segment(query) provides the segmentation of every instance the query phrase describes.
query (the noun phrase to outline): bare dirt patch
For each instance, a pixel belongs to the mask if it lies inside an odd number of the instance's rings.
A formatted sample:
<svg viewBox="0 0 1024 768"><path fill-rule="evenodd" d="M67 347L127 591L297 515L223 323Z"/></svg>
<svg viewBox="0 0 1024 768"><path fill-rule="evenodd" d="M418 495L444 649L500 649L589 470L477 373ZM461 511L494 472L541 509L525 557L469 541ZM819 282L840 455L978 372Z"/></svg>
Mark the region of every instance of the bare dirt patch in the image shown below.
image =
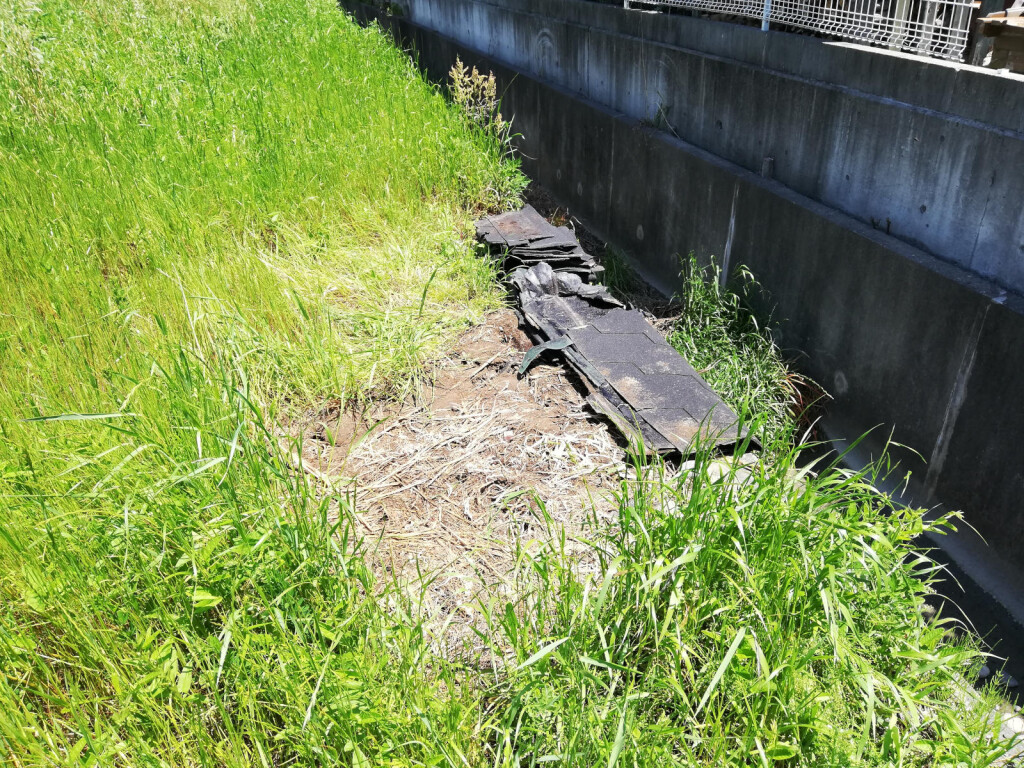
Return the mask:
<svg viewBox="0 0 1024 768"><path fill-rule="evenodd" d="M516 374L529 343L511 310L501 310L464 334L448 357L434 364L432 385L411 402L358 414L329 412L311 420L303 429L303 464L336 487L345 487L354 498L360 532L370 546L371 561L380 573L415 586L410 592L435 625L444 624L447 645L473 639L467 627L477 622L477 602L513 594L507 581L513 573L516 541L528 548L564 527L569 551L590 552L575 541L592 520L610 520L615 507L612 495L624 474L624 452L605 423L588 411L583 397L560 366L536 364L522 380Z"/></svg>

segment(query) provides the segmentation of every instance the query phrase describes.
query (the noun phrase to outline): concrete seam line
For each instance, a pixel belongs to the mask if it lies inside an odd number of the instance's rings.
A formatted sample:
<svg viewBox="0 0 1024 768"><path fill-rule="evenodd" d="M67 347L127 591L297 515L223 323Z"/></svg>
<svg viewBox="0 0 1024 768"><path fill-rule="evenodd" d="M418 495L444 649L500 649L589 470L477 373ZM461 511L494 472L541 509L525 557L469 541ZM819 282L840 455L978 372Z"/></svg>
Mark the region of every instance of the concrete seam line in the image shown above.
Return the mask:
<svg viewBox="0 0 1024 768"><path fill-rule="evenodd" d="M966 349L952 389L943 420L933 451L929 460L925 481L925 490L929 497L933 496L949 450L949 443L956 425L960 411L966 396L966 390L975 362L978 344L991 303L986 302L975 315Z"/></svg>

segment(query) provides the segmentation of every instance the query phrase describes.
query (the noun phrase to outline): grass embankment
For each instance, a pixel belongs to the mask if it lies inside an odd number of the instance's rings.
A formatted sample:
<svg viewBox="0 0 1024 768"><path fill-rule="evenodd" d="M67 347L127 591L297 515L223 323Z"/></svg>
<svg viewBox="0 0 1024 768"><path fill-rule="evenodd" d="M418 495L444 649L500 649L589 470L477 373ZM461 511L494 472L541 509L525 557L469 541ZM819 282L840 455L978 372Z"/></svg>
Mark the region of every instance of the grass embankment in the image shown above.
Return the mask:
<svg viewBox="0 0 1024 768"><path fill-rule="evenodd" d="M469 126L375 31L359 30L324 0L23 2L0 9L0 240L5 304L0 315L0 494L0 760L13 765L529 765L539 760L574 765L977 763L983 727L948 694L976 655L951 644L917 610L928 587L903 562L922 523L917 512L895 515L860 481L830 472L796 481L792 448L780 442L758 483L739 489L707 481L701 473L623 484L618 528L594 535L609 564L600 583L584 584L557 547L526 557L522 601L493 609L493 641L522 662L490 675L436 656L398 593L372 581L360 555L347 499L325 496L292 467L275 425L292 413L334 399L401 393L452 330L498 301L493 276L454 235L477 206L501 204L517 194L519 178L497 144Z"/></svg>
<svg viewBox="0 0 1024 768"><path fill-rule="evenodd" d="M0 761L5 764L212 765L357 762L360 754L458 754L472 735L458 684L429 677L415 623L366 597L374 591L349 534L346 508L336 529L327 523L328 507L289 466L273 427L281 415L331 399L402 391L427 356L469 320L500 301L491 272L456 235L470 221L469 209L506 203L521 183L494 143L473 130L378 32L357 28L329 0L16 2L0 9L0 265L0 429Z"/></svg>

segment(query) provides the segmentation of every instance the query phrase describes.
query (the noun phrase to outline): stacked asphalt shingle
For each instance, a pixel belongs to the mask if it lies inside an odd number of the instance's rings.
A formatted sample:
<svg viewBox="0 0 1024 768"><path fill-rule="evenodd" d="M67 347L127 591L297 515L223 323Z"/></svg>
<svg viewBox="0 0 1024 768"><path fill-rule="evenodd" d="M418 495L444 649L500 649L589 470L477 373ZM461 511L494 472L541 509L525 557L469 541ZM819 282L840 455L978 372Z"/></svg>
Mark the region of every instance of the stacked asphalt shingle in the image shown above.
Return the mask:
<svg viewBox="0 0 1024 768"><path fill-rule="evenodd" d="M746 436L734 412L716 395L693 368L636 309L627 308L602 286L587 282L602 270L581 247L570 229L553 227L530 206L522 211L478 220L477 237L489 245L494 255L504 259L510 283L517 293L522 315L538 344L524 356L523 371L545 350L559 350L588 388L588 404L611 420L626 437L651 452L690 454L698 441L727 445L741 441Z"/></svg>
<svg viewBox="0 0 1024 768"><path fill-rule="evenodd" d="M548 222L531 206L526 206L521 210L482 219L476 223L478 238L487 245L493 255L503 258L505 269L510 272L518 267L529 267L542 262L549 263L554 270L577 274L587 282L591 282L604 271L590 255L585 252L572 231L567 227L555 227Z"/></svg>

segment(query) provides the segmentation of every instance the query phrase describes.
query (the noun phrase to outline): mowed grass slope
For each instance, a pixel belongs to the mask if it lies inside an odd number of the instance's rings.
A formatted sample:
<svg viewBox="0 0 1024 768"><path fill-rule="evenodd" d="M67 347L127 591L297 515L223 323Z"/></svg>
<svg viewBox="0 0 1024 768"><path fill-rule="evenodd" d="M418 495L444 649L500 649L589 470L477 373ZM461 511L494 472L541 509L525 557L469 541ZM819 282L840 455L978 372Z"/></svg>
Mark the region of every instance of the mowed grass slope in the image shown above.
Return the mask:
<svg viewBox="0 0 1024 768"><path fill-rule="evenodd" d="M358 28L328 0L97 0L17 0L0 8L0 489L0 764L209 765L360 764L364 754L387 760L458 754L476 748L476 710L465 711L459 684L422 660L423 638L399 606L366 599L375 590L345 526L328 523L346 500L316 497L291 465L274 426L291 410L315 406L323 399L399 393L415 378L420 362L497 300L492 273L460 238L474 209L507 205L522 183L495 143L473 129L377 31Z"/></svg>

